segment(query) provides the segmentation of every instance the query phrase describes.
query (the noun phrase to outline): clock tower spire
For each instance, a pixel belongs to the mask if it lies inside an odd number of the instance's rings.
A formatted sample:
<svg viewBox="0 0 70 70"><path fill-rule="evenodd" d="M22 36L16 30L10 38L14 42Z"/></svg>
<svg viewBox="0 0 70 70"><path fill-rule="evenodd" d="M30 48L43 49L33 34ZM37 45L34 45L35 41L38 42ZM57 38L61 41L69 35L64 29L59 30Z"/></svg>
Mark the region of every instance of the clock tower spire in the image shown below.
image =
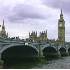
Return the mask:
<svg viewBox="0 0 70 70"><path fill-rule="evenodd" d="M61 10L60 19L63 19L62 8Z"/></svg>
<svg viewBox="0 0 70 70"><path fill-rule="evenodd" d="M61 10L60 19L58 21L58 40L59 44L64 44L65 42L65 22L63 18L62 8Z"/></svg>
<svg viewBox="0 0 70 70"><path fill-rule="evenodd" d="M62 8L61 10L61 15L62 13Z"/></svg>

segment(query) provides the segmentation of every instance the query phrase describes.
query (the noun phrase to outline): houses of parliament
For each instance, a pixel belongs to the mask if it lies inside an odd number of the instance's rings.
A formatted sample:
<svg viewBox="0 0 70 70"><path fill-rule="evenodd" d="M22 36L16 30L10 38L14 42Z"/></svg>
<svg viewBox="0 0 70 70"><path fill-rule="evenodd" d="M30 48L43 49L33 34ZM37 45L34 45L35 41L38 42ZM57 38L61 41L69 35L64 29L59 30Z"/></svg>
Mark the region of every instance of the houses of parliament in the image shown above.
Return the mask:
<svg viewBox="0 0 70 70"><path fill-rule="evenodd" d="M62 8L61 10L60 19L58 21L58 39L55 41L55 39L48 39L47 36L47 30L45 31L40 32L40 34L38 38L37 35L37 30L36 32L34 31L35 32L32 31L31 35L29 31L29 40L36 41L48 42L52 43L51 42L58 42L60 44L64 44L65 42L65 22L63 17Z"/></svg>
<svg viewBox="0 0 70 70"><path fill-rule="evenodd" d="M58 21L58 39L55 41L55 39L48 39L47 36L47 30L45 31L40 32L39 36L37 36L37 31L32 31L32 33L29 32L29 38L27 38L28 41L37 42L41 41L42 42L51 42L49 43L53 42L58 42L60 44L64 44L65 42L65 22L63 17L62 8L61 10L60 17ZM8 38L8 32L7 34L5 30L4 19L3 21L2 30L0 32L0 38Z"/></svg>

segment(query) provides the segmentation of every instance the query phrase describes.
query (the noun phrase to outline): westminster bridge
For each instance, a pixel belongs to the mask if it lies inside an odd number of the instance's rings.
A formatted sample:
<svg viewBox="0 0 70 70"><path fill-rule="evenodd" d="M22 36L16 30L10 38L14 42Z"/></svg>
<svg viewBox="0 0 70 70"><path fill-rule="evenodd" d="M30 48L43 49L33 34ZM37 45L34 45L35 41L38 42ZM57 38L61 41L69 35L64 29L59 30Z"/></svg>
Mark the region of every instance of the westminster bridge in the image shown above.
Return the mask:
<svg viewBox="0 0 70 70"><path fill-rule="evenodd" d="M21 40L16 40L4 39L0 39L0 59L3 61L11 59L15 59L18 58L16 59L22 58L20 59L26 58L30 58L43 57L44 56L45 57L50 56L54 56L54 55L58 56L59 55L60 56L65 55L69 55L70 53L70 44L68 43L67 43L64 45L60 44L62 45L54 44L56 43L51 43L45 42L47 43L37 42L29 42Z"/></svg>

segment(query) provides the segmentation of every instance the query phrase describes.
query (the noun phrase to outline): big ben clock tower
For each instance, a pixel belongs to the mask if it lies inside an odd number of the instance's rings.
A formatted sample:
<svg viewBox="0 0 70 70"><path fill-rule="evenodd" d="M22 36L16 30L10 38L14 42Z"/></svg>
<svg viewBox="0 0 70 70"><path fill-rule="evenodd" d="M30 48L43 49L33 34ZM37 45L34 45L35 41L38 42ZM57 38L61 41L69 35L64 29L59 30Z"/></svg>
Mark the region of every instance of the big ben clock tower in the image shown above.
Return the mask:
<svg viewBox="0 0 70 70"><path fill-rule="evenodd" d="M62 9L61 10L60 19L58 21L58 43L60 44L64 44L65 42L65 22L63 18Z"/></svg>

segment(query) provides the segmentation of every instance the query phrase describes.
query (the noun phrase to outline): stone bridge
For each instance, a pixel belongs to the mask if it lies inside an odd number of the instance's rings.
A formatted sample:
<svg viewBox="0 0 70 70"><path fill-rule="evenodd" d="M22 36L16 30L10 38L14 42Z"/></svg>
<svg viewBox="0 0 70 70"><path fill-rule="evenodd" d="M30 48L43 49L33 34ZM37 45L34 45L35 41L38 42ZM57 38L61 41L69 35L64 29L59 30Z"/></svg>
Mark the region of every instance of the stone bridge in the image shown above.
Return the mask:
<svg viewBox="0 0 70 70"><path fill-rule="evenodd" d="M3 60L9 59L10 57L10 59L17 58L23 58L21 57L25 58L28 57L26 58L33 57L31 58L40 57L41 54L41 58L43 56L48 57L46 56L60 55L69 55L70 53L70 44L60 45L52 43L45 43L35 42L31 42L17 41L4 41L6 40L0 42L0 58Z"/></svg>
<svg viewBox="0 0 70 70"><path fill-rule="evenodd" d="M43 49L43 54L44 56L51 55L69 55L70 53L70 45L69 44L61 45L63 44L60 45L52 43L51 44L49 43L45 43L45 44L41 46L43 46L42 51Z"/></svg>

